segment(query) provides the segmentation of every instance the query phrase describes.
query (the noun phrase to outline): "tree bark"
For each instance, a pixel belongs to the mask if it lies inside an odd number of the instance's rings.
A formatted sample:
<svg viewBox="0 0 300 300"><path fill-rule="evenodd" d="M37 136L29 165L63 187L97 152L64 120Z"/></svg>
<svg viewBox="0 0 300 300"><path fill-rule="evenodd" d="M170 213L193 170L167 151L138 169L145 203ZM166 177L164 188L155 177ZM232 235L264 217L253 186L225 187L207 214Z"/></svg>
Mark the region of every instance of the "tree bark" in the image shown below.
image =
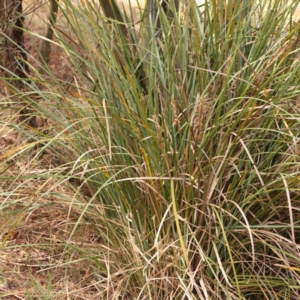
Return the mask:
<svg viewBox="0 0 300 300"><path fill-rule="evenodd" d="M148 0L147 5L147 11L151 17L152 23L156 25L156 28L158 31L161 27L161 23L159 18L157 18L158 13L157 0ZM168 15L168 17L172 18L174 17L173 14L169 8L169 2L174 1L175 7L178 12L179 2L181 0L164 0L162 1L161 2L161 7L166 14Z"/></svg>
<svg viewBox="0 0 300 300"><path fill-rule="evenodd" d="M27 63L27 56L24 44L24 33L23 29L24 19L22 5L22 0L0 0L0 24L1 28L0 43L0 62L1 72L5 77L9 77L13 79L10 83L14 86L19 89L23 87L24 83L23 79L28 78L29 70Z"/></svg>
<svg viewBox="0 0 300 300"><path fill-rule="evenodd" d="M50 9L48 17L48 23L45 38L47 38L42 41L41 49L41 53L42 59L43 59L45 64L48 64L50 60L51 41L53 38L53 28L56 24L57 15L58 11L58 0L50 0Z"/></svg>
<svg viewBox="0 0 300 300"><path fill-rule="evenodd" d="M5 0L0 0L0 66L1 68L4 64L6 52L5 49L5 39L3 35L4 30L5 26L5 15L6 17L5 10ZM2 69L0 72L0 77L2 73Z"/></svg>
<svg viewBox="0 0 300 300"><path fill-rule="evenodd" d="M103 10L106 17L119 21L122 24L119 24L120 28L125 34L127 30L125 24L124 26L124 21L120 12L117 5L116 6L115 0L100 0L100 4Z"/></svg>
<svg viewBox="0 0 300 300"><path fill-rule="evenodd" d="M5 0L0 0L0 28L2 28L2 22L4 22L5 18Z"/></svg>

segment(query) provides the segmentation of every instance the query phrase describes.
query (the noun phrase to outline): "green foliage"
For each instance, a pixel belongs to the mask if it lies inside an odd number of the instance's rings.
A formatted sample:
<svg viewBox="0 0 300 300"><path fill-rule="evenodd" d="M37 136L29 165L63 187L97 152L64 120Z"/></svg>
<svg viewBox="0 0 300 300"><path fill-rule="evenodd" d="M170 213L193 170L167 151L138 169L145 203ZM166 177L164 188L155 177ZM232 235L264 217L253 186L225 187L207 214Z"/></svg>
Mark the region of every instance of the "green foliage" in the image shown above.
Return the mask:
<svg viewBox="0 0 300 300"><path fill-rule="evenodd" d="M199 11L194 2L190 3L186 10L171 20L160 10L161 32L156 35L145 19L139 31L128 25L127 33L101 16L93 2L86 3L79 8L66 0L62 11L72 31L72 43L57 31L60 45L68 55L76 76L76 85L60 82L47 69L48 79L35 74L36 81L42 82L47 91L37 90L34 82L27 85L44 100L38 103L29 93L22 96L25 101L48 118L55 125L50 134L34 136L34 142L27 147L43 142L43 149L53 149L65 164L63 172L54 171L48 176L57 178L62 186L70 177L80 183L73 188L69 207L80 211L68 240L72 240L84 220L95 229L103 246L96 250L72 246L72 251L91 263L94 274L106 274L96 285L102 298L119 299L278 299L299 299L299 174L299 55L299 23L292 22L292 5L278 0L257 4L253 1L213 1L205 3L205 11ZM24 148L17 148L13 155L20 155Z"/></svg>

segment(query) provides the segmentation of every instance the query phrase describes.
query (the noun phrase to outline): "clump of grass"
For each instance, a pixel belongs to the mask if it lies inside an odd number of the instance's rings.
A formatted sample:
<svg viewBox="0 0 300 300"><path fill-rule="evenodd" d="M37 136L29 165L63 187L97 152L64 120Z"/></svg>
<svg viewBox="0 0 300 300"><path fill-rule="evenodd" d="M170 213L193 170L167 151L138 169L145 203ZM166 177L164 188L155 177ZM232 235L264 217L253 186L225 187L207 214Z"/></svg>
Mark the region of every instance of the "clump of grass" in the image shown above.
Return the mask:
<svg viewBox="0 0 300 300"><path fill-rule="evenodd" d="M194 1L188 5L184 14L176 15L172 21L160 10L161 32L154 38L154 31L145 20L139 33L128 25L128 34L124 35L117 24L106 23L92 2L78 9L71 2L65 1L63 10L67 24L71 27L77 44L70 44L58 30L59 44L69 56L74 71L76 84L64 83L52 77L48 69L48 80L32 75L38 81L42 80L46 91L37 90L34 81L26 87L36 92L43 101L36 102L29 93L22 95L26 102L48 118L53 127L49 133L36 137L33 143L12 150L8 158L24 159L24 152L37 143L43 143L37 154L47 150L59 157L59 165L40 176L47 182L55 182L55 186L38 188L38 194L50 195L74 221L66 224L67 237L60 240L61 261L58 266L50 266L53 272L66 263L72 273L78 261L84 261L89 268L79 289L84 290L86 284L93 287L93 297L112 299L299 299L299 293L299 128L298 107L299 95L299 23L292 21L291 13L296 1L288 5L278 1L258 4L250 0L232 2L214 1L205 3L205 11L199 11ZM95 239L84 244L77 242L84 231L87 227ZM23 185L7 184L8 198L13 197ZM31 175L19 177L30 181ZM54 192L54 187L59 187L64 190ZM269 10L264 11L264 5L269 5ZM34 209L31 205L26 214Z"/></svg>

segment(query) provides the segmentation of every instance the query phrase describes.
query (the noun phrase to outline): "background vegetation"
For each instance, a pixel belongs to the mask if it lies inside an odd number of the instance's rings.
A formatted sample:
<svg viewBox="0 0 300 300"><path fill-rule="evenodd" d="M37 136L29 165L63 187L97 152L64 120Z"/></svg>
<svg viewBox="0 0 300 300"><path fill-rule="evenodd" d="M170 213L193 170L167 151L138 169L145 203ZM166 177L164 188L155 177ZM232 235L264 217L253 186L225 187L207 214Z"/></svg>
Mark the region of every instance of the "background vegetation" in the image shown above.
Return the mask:
<svg viewBox="0 0 300 300"><path fill-rule="evenodd" d="M1 182L1 296L32 299L299 299L299 241L300 237L299 154L299 82L300 78L299 49L299 22L292 17L298 1L239 1L210 1L199 9L193 1L171 19L159 8L161 29L157 34L146 15L137 31L128 20L124 27L103 17L97 3L82 1L80 7L67 0L60 4L68 34L57 26L53 28L56 38L53 43L69 58L69 79L57 77L41 57L39 62L28 52L30 73L20 89L13 82L13 75L3 77L5 87L1 103L2 111L10 112L1 117L3 137L0 159ZM28 38L38 34L27 32ZM28 109L24 115L24 104Z"/></svg>

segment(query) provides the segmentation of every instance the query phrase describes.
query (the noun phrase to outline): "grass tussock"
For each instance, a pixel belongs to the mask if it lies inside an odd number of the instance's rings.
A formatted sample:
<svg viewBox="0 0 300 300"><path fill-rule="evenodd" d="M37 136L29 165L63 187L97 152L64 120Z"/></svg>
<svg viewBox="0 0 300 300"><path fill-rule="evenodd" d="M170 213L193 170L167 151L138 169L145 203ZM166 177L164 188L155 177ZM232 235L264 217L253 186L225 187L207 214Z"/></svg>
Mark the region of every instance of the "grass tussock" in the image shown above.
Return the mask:
<svg viewBox="0 0 300 300"><path fill-rule="evenodd" d="M11 274L25 274L25 298L72 299L299 299L300 186L299 181L299 73L299 23L291 18L297 1L269 1L258 4L254 1L210 1L200 11L192 0L183 12L171 20L160 10L161 31L156 35L146 16L138 31L128 24L125 36L116 22L107 22L94 2L84 2L80 8L65 0L61 8L67 25L71 28L72 36L65 36L61 30L54 30L57 39L56 43L69 57L74 79L68 82L55 77L48 67L41 73L31 64L31 77L22 90L16 90L6 79L12 95L4 97L1 105L14 108L12 116L3 119L6 135L17 134L19 138L5 145L1 155L1 214L2 250L9 258L12 252L23 256L18 263L11 257L2 273L8 278L3 293L12 294ZM47 119L47 126L29 126L27 122L37 115ZM30 108L19 124L13 121L25 104Z"/></svg>

